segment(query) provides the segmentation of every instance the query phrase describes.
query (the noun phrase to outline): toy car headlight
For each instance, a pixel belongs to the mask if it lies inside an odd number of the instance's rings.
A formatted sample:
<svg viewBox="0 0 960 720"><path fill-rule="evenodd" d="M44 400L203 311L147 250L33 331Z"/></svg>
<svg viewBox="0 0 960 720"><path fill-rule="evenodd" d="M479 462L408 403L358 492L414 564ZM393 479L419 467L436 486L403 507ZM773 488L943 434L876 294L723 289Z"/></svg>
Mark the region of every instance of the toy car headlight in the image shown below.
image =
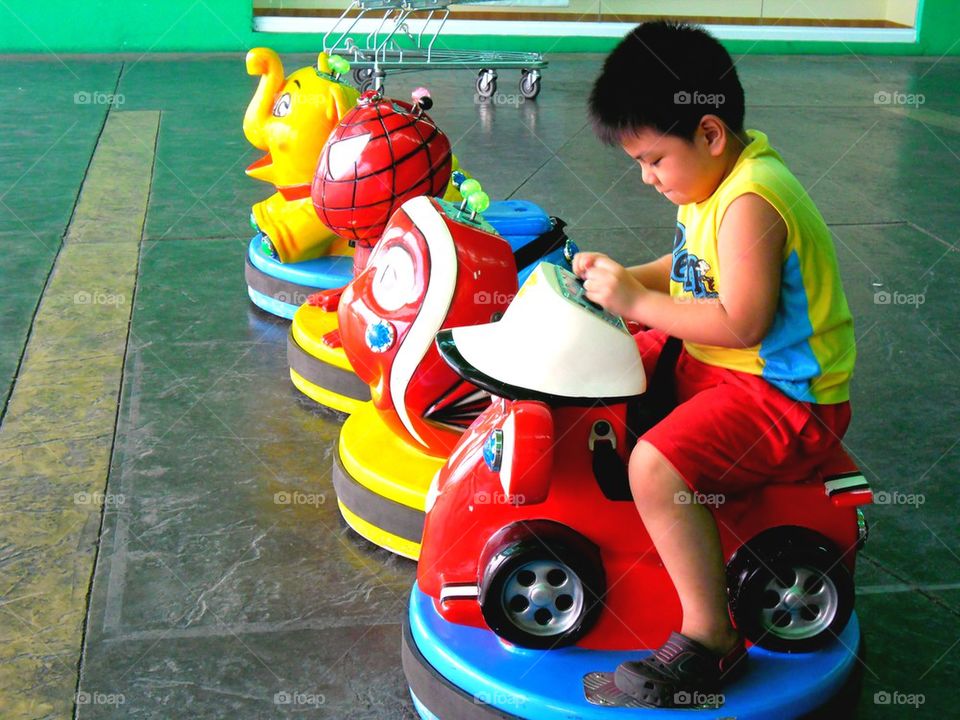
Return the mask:
<svg viewBox="0 0 960 720"><path fill-rule="evenodd" d="M502 488L508 502L517 505L538 503L545 500L549 490L549 484L552 467L553 421L549 407L544 403L529 401L518 401L511 404L510 411L501 428L494 429L488 436L483 447L484 462L489 470L499 473Z"/></svg>
<svg viewBox="0 0 960 720"><path fill-rule="evenodd" d="M488 436L483 446L483 458L488 468L493 472L500 472L503 456L504 434L503 429L494 429Z"/></svg>

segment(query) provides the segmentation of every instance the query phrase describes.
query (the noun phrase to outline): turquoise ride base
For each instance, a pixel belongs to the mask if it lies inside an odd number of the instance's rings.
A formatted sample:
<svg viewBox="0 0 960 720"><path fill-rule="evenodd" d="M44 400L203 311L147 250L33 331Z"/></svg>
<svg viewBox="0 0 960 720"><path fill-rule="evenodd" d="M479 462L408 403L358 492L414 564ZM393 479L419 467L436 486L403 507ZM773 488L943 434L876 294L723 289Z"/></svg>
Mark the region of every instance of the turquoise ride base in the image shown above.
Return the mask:
<svg viewBox="0 0 960 720"><path fill-rule="evenodd" d="M644 651L602 651L568 647L551 650L531 650L507 645L489 630L449 623L436 612L432 599L413 586L404 634L403 665L416 710L424 720L486 720L494 718L605 720L659 720L695 718L750 720L785 720L807 716L841 693L859 662L860 628L855 614L835 641L817 652L792 654L772 652L755 646L749 649L747 671L738 681L724 688L724 705L711 709L643 709L594 705L585 698L583 676L596 671L613 672L620 662L640 656Z"/></svg>

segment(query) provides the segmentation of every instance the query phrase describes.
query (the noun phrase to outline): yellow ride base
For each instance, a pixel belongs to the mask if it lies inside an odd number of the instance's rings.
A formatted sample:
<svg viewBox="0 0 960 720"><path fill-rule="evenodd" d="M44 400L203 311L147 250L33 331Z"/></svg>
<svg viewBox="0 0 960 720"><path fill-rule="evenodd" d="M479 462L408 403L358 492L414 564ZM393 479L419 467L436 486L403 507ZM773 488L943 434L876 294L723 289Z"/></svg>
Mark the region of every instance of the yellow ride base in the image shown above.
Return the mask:
<svg viewBox="0 0 960 720"><path fill-rule="evenodd" d="M316 306L303 305L296 312L292 321L288 345L288 359L291 381L306 396L323 405L345 413L350 414L370 399L369 389L355 374L342 348L333 348L323 343L323 336L339 327L337 312L328 312Z"/></svg>
<svg viewBox="0 0 960 720"><path fill-rule="evenodd" d="M352 368L342 348L333 348L323 343L323 337L330 332L338 329L338 316L336 312L329 312L314 306L304 304L296 311L292 323L291 331L298 344L307 352L320 361L352 372Z"/></svg>
<svg viewBox="0 0 960 720"><path fill-rule="evenodd" d="M341 513L348 524L362 536L377 545L397 554L414 559L419 556L426 497L432 480L446 459L428 455L403 441L385 425L371 403L365 403L346 420L341 430L338 452L334 462L333 477Z"/></svg>

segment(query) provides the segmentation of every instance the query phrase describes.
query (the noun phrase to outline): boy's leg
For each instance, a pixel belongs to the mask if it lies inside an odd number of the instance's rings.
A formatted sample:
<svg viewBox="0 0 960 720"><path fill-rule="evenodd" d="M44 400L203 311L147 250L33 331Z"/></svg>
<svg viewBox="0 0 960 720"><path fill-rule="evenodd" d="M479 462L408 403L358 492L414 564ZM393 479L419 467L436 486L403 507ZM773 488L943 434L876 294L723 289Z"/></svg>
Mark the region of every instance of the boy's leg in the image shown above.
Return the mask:
<svg viewBox="0 0 960 720"><path fill-rule="evenodd" d="M716 523L709 508L702 504L677 502L680 494L689 492L688 485L661 453L651 444L641 440L631 455L629 473L633 497L644 524L678 592L683 612L681 633L720 655L724 655L739 644L740 640L730 621L727 606L725 567Z"/></svg>

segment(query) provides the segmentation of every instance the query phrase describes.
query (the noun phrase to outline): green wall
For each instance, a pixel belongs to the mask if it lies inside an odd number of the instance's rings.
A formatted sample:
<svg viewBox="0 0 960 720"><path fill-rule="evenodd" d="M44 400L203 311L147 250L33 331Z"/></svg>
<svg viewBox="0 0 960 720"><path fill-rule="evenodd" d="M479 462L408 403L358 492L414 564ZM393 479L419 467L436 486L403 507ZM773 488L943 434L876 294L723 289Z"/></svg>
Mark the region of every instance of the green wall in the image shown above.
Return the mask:
<svg viewBox="0 0 960 720"><path fill-rule="evenodd" d="M196 52L241 51L257 45L268 45L280 51L317 51L319 37L314 35L253 33L252 28L252 0L4 0L0 5L0 53L41 53ZM917 44L833 43L816 42L732 41L726 43L732 52L768 53L891 54L960 55L960 3L956 0L921 0L920 40ZM612 47L616 40L577 37L551 38L446 36L442 37L447 47L462 48L564 52L605 51Z"/></svg>
<svg viewBox="0 0 960 720"><path fill-rule="evenodd" d="M960 3L956 0L920 0L920 36L921 54L930 55L960 55Z"/></svg>
<svg viewBox="0 0 960 720"><path fill-rule="evenodd" d="M93 53L191 51L239 51L261 43L251 30L252 3L247 0L97 0L4 0L0 5L0 52L74 52Z"/></svg>

